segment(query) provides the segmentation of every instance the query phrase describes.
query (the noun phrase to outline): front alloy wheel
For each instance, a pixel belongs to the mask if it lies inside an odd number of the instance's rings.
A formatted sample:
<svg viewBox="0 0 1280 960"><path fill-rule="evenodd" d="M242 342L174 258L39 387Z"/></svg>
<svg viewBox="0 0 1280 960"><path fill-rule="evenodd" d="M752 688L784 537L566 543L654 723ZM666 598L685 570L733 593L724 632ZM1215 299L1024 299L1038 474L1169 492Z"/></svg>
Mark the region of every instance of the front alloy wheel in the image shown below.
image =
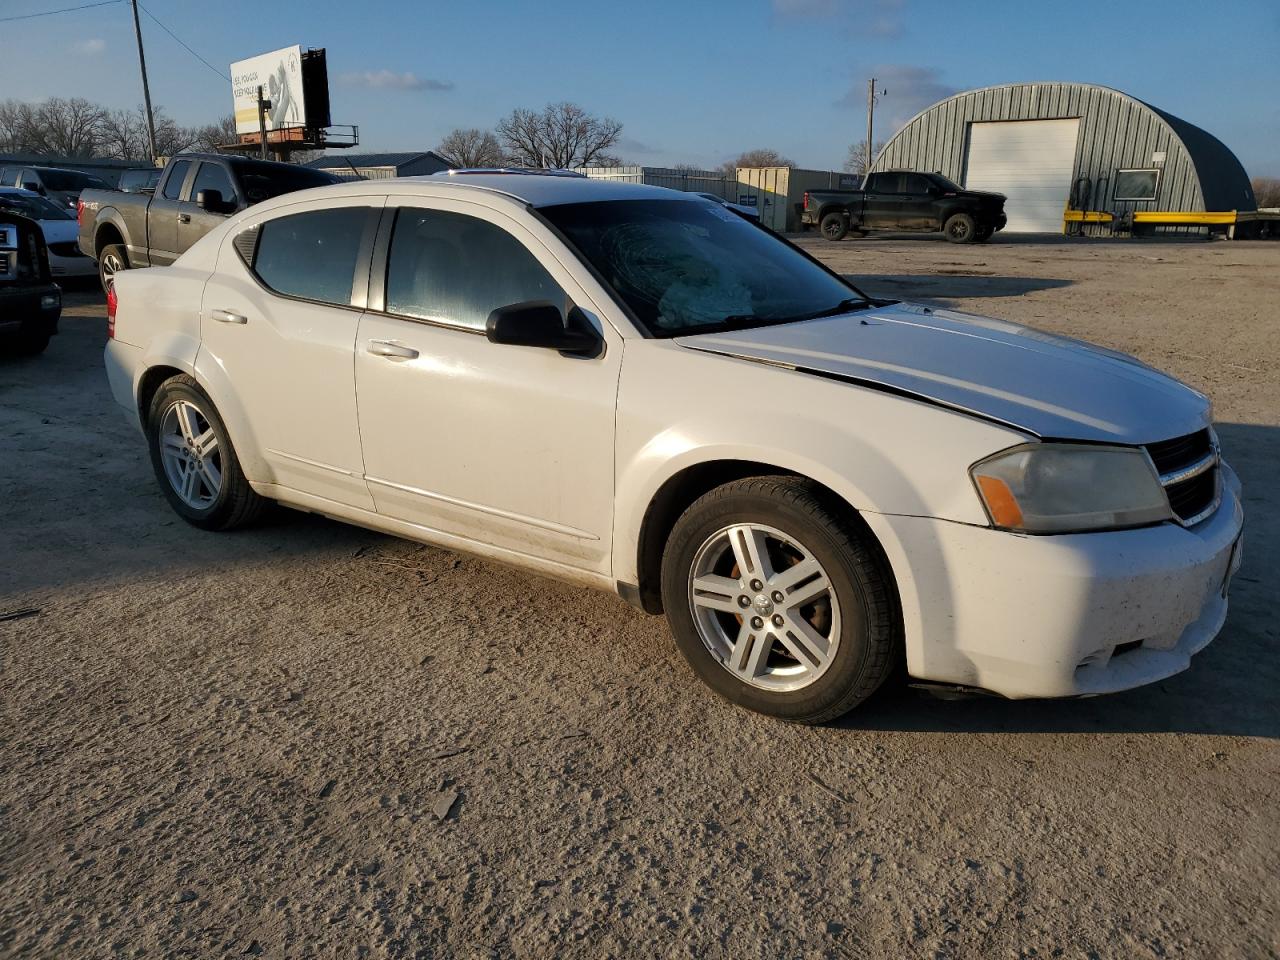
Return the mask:
<svg viewBox="0 0 1280 960"><path fill-rule="evenodd" d="M850 508L828 491L796 476L761 476L725 483L694 502L680 517L669 536L662 561L662 600L678 649L701 679L720 695L751 710L794 722L821 723L839 716L869 697L891 672L901 653L900 618L893 580L880 548Z"/></svg>
<svg viewBox="0 0 1280 960"><path fill-rule="evenodd" d="M719 529L701 545L694 560L688 597L697 629L705 648L724 668L746 684L765 690L788 691L808 687L826 672L838 650L840 635L840 609L826 571L811 552L792 538L769 525L746 523Z"/></svg>

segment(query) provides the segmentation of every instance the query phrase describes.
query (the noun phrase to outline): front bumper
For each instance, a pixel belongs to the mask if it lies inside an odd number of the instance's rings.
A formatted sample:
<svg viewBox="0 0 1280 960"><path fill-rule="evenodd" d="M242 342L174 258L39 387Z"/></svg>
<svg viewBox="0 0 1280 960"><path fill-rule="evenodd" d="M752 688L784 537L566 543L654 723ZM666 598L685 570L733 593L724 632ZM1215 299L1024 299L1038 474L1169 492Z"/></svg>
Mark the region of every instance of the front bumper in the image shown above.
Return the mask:
<svg viewBox="0 0 1280 960"><path fill-rule="evenodd" d="M1169 523L1135 530L1052 536L1029 536L921 517L879 516L874 523L896 571L903 603L909 673L917 678L976 687L1014 698L1088 696L1138 687L1180 672L1220 631L1227 613L1226 585L1241 561L1243 516L1237 478L1224 462L1222 506L1210 517L1192 529Z"/></svg>
<svg viewBox="0 0 1280 960"><path fill-rule="evenodd" d="M61 311L61 291L55 283L28 287L0 287L0 334L24 334L44 331L51 335L56 333Z"/></svg>

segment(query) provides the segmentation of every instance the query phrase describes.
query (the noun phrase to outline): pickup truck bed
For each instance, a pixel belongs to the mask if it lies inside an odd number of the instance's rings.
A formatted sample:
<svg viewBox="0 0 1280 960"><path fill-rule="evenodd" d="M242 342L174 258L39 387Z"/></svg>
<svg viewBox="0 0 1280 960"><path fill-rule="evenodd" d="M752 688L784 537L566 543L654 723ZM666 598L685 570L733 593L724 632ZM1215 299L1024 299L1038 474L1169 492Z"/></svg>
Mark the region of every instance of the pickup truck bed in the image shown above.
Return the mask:
<svg viewBox="0 0 1280 960"><path fill-rule="evenodd" d="M116 270L169 264L226 217L250 205L284 193L339 182L331 174L301 166L219 154L180 154L169 161L153 191L133 193L110 190L85 190L81 195L77 209L80 250L96 260L104 291L110 288Z"/></svg>
<svg viewBox="0 0 1280 960"><path fill-rule="evenodd" d="M1004 195L965 190L939 174L929 174L910 171L884 171L869 174L860 190L813 191L805 194L801 222L807 226L817 226L826 239L836 241L850 235L860 236L872 231L941 232L951 242L982 242L1005 226Z"/></svg>

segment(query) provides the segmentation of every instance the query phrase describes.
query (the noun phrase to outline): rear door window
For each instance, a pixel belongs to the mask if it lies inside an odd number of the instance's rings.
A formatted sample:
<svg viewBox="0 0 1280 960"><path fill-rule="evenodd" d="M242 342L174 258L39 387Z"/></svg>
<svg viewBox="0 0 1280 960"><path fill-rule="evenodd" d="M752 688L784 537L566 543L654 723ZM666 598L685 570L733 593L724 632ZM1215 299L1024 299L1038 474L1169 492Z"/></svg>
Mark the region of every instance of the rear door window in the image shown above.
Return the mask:
<svg viewBox="0 0 1280 960"><path fill-rule="evenodd" d="M267 288L284 295L323 303L350 306L353 283L363 235L372 210L366 207L343 207L327 210L315 210L281 217L261 223L252 270Z"/></svg>

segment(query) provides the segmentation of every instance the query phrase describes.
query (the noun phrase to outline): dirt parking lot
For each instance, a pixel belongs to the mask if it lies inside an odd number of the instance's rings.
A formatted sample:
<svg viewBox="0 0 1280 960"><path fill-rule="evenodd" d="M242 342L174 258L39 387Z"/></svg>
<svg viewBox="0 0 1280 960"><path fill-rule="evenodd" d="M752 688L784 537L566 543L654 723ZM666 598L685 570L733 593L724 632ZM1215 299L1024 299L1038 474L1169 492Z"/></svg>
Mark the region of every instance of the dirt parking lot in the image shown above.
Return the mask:
<svg viewBox="0 0 1280 960"><path fill-rule="evenodd" d="M37 615L0 622L0 955L19 957L974 957L1275 957L1280 955L1280 632L1275 581L1280 559L1280 244L1008 241L960 248L931 240L803 241L807 247L874 293L951 305L1097 341L1166 369L1213 396L1224 448L1245 483L1247 547L1224 634L1181 676L1133 693L1076 702L945 701L897 687L833 726L806 730L755 717L714 698L680 661L664 624L614 598L290 511L249 532L206 535L177 520L156 488L143 444L110 401L101 364L105 310L90 292L69 295L62 333L40 359L0 361L0 613L36 607Z"/></svg>

